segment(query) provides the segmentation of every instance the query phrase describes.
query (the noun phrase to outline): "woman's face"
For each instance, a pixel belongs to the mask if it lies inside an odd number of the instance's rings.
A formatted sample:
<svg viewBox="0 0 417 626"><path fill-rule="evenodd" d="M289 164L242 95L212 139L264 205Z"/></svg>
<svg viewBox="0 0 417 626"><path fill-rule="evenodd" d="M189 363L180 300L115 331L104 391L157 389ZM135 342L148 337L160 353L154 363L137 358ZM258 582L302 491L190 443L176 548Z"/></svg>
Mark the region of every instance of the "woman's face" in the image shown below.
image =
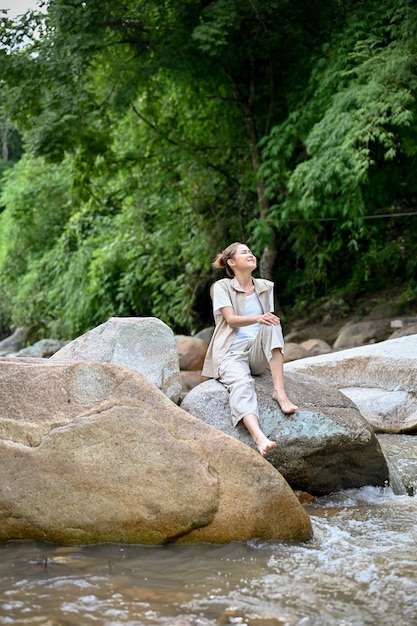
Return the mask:
<svg viewBox="0 0 417 626"><path fill-rule="evenodd" d="M233 259L230 259L229 264L235 271L240 269L242 270L250 268L252 270L256 269L257 265L256 257L251 251L245 244L239 244L234 255Z"/></svg>

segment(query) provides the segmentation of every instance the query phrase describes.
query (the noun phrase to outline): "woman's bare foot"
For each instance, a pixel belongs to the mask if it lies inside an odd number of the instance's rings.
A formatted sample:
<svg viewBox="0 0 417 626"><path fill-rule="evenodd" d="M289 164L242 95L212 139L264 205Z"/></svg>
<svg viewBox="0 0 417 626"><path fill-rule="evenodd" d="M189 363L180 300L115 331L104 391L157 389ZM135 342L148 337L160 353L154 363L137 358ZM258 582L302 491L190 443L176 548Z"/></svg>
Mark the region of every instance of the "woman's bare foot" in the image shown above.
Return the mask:
<svg viewBox="0 0 417 626"><path fill-rule="evenodd" d="M251 435L258 450L262 456L265 456L268 451L278 446L276 443L267 438L260 428L258 419L257 415L253 414L248 414L243 418L243 422Z"/></svg>
<svg viewBox="0 0 417 626"><path fill-rule="evenodd" d="M285 394L279 396L278 392L274 391L272 395L273 400L277 402L281 409L284 414L291 414L297 411L299 408L297 405L293 404Z"/></svg>
<svg viewBox="0 0 417 626"><path fill-rule="evenodd" d="M277 447L277 444L269 439L264 435L262 433L262 437L257 438L259 439L254 439L256 445L258 450L262 456L265 456L268 451L272 449Z"/></svg>

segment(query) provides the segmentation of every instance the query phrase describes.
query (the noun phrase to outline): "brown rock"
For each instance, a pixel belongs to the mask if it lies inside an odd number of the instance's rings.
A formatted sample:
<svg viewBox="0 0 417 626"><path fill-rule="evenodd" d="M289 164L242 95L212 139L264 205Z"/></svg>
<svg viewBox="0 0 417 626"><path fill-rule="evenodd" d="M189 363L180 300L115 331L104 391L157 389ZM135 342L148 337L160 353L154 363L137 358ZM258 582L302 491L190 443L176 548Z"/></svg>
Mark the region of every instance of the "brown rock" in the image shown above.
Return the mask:
<svg viewBox="0 0 417 626"><path fill-rule="evenodd" d="M284 360L285 362L289 362L295 360L305 358L310 355L308 351L299 344L291 342L285 343Z"/></svg>
<svg viewBox="0 0 417 626"><path fill-rule="evenodd" d="M66 364L40 360L0 359L0 408L2 476L0 483L0 540L27 539L74 544L113 542L160 544L177 541L184 543L203 541L223 543L235 540L246 541L252 538L305 540L311 537L310 520L285 480L267 461L256 452L192 417L173 403L141 374L118 365L86 361Z"/></svg>
<svg viewBox="0 0 417 626"><path fill-rule="evenodd" d="M208 380L207 377L201 375L201 371L181 371L182 387L182 391L183 395L189 391L193 388L205 381Z"/></svg>
<svg viewBox="0 0 417 626"><path fill-rule="evenodd" d="M189 371L198 371L202 369L207 350L207 345L204 340L196 337L181 335L176 335L175 338L177 348L179 356L179 364L180 370Z"/></svg>
<svg viewBox="0 0 417 626"><path fill-rule="evenodd" d="M332 352L332 348L327 342L320 339L310 339L302 342L300 345L303 348L308 351L308 356L314 356L318 354L324 354Z"/></svg>

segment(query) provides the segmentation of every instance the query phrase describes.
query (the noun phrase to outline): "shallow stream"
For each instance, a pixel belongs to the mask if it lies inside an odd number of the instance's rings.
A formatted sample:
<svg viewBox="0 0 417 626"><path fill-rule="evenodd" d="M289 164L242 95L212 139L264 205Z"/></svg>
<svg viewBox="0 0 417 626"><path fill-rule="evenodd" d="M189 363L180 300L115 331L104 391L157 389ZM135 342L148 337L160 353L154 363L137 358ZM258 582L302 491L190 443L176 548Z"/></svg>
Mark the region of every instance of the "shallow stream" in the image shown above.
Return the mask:
<svg viewBox="0 0 417 626"><path fill-rule="evenodd" d="M10 541L0 544L0 624L58 626L98 624L102 626L221 626L228 624L255 626L411 626L417 623L417 498L408 496L399 486L400 478L397 474L395 492L390 488L365 487L320 498L306 508L312 519L314 539L304 544L257 541L242 544L150 547L115 544L84 547L66 547L43 543ZM389 455L392 446L395 467L400 472L417 473L417 437L384 436L384 452Z"/></svg>

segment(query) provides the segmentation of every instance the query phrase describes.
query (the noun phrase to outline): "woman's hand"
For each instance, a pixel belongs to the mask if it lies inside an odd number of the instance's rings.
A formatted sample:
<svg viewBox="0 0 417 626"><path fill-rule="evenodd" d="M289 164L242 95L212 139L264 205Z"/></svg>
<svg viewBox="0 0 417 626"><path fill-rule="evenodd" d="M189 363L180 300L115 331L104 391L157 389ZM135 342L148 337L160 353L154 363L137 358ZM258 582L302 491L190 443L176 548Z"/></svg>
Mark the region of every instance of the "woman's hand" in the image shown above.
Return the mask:
<svg viewBox="0 0 417 626"><path fill-rule="evenodd" d="M280 323L280 318L278 317L273 313L268 312L270 313L264 313L263 315L259 316L259 323L267 325L279 325Z"/></svg>

